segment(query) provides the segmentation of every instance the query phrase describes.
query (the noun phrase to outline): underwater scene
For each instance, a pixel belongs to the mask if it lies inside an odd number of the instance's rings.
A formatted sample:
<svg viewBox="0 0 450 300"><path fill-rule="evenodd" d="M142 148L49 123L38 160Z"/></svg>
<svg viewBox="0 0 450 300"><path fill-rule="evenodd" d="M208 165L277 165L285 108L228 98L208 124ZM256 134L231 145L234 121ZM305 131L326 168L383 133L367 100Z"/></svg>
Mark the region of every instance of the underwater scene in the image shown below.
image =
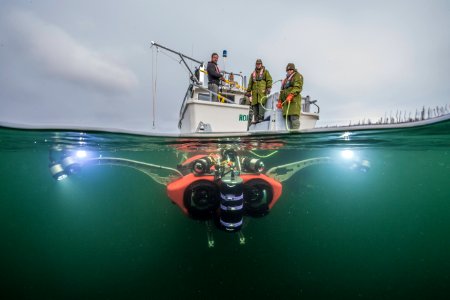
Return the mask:
<svg viewBox="0 0 450 300"><path fill-rule="evenodd" d="M219 138L198 138L154 137L93 131L82 132L63 130L26 130L0 127L0 207L1 267L0 294L3 299L32 298L137 298L172 299L176 298L225 299L261 298L266 299L379 299L446 298L450 290L450 125L448 121L415 128L298 134Z"/></svg>

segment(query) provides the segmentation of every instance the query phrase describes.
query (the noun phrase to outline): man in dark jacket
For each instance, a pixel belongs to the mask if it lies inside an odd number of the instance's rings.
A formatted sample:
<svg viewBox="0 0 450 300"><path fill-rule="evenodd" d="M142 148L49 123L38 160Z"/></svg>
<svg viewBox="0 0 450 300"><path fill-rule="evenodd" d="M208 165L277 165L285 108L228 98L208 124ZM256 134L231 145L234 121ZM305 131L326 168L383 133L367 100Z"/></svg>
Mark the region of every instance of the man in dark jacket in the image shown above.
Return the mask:
<svg viewBox="0 0 450 300"><path fill-rule="evenodd" d="M214 102L218 102L218 98L217 95L219 91L220 80L225 81L224 77L223 76L220 72L220 70L217 64L217 63L219 56L217 53L212 53L211 57L211 61L207 63L208 83L208 88L212 93L213 91L212 97L212 101Z"/></svg>

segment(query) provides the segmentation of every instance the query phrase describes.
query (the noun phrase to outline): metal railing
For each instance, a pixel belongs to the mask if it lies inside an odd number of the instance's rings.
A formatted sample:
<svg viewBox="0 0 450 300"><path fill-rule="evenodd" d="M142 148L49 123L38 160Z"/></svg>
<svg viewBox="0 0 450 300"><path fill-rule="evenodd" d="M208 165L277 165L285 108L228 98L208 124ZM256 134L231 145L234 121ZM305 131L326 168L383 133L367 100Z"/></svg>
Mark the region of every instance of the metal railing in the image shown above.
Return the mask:
<svg viewBox="0 0 450 300"><path fill-rule="evenodd" d="M302 112L309 113L311 113L311 106L312 105L314 105L316 107L316 111L314 112L312 112L313 113L319 114L320 112L320 107L316 104L317 102L317 100L310 100L310 96L308 94L306 97L302 97Z"/></svg>

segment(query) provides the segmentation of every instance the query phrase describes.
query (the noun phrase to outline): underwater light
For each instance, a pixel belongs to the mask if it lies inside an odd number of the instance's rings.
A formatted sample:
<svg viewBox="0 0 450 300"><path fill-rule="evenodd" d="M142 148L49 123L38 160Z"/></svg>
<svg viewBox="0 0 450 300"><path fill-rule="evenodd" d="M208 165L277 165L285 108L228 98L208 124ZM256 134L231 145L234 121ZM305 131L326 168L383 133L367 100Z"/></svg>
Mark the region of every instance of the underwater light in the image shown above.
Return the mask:
<svg viewBox="0 0 450 300"><path fill-rule="evenodd" d="M79 158L85 158L87 156L87 152L83 150L79 150L76 152L76 156Z"/></svg>
<svg viewBox="0 0 450 300"><path fill-rule="evenodd" d="M346 159L349 159L353 158L354 154L353 151L349 150L344 150L341 152L341 156Z"/></svg>

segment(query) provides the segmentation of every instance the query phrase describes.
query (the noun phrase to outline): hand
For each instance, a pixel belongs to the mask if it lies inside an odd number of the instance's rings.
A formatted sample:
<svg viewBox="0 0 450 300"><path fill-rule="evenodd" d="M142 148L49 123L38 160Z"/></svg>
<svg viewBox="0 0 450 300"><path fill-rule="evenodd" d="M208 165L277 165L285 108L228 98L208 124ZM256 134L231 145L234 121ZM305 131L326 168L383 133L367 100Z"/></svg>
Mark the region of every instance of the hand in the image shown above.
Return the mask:
<svg viewBox="0 0 450 300"><path fill-rule="evenodd" d="M278 102L276 106L278 109L282 109L282 104L281 100L278 100Z"/></svg>
<svg viewBox="0 0 450 300"><path fill-rule="evenodd" d="M244 95L247 97L251 97L252 93L251 95L251 92L248 92Z"/></svg>
<svg viewBox="0 0 450 300"><path fill-rule="evenodd" d="M266 95L269 95L271 91L270 87L269 89L268 87L266 90Z"/></svg>
<svg viewBox="0 0 450 300"><path fill-rule="evenodd" d="M288 103L292 103L291 102L294 97L294 95L293 94L289 94L286 98L286 102Z"/></svg>

